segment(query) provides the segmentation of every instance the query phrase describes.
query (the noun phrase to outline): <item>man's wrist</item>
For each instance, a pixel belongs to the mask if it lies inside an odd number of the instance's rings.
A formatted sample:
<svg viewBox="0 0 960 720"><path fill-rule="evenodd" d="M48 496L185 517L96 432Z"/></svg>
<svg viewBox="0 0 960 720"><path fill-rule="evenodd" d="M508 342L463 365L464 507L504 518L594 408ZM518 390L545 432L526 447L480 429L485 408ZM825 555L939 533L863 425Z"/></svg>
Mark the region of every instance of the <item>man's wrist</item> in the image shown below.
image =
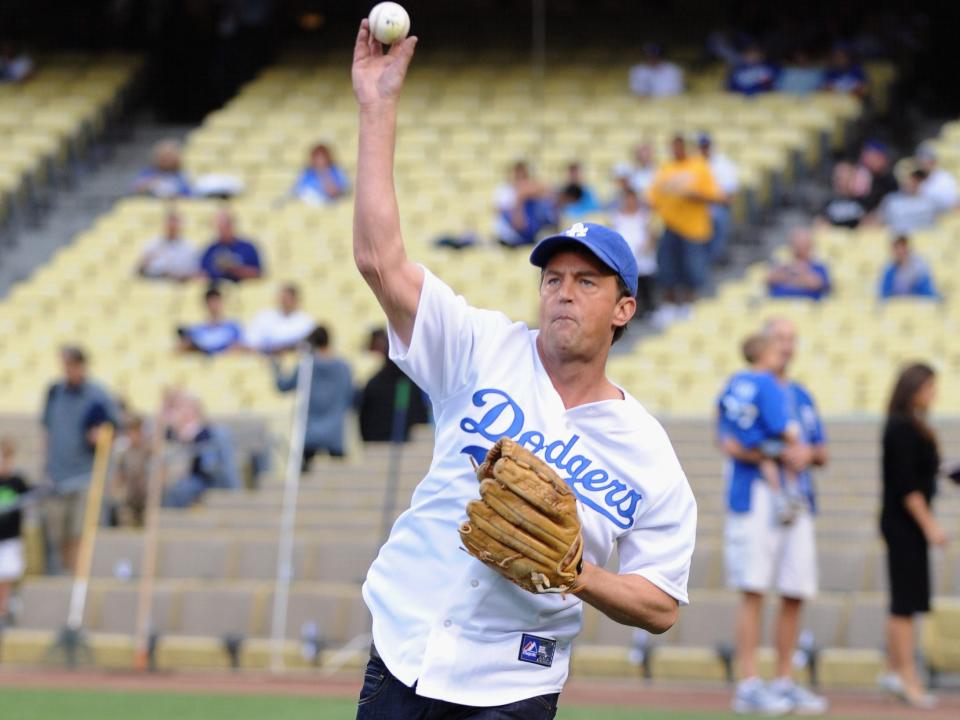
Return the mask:
<svg viewBox="0 0 960 720"><path fill-rule="evenodd" d="M396 116L398 103L396 99L391 100L377 100L372 102L362 103L359 104L359 112L362 119L369 119L374 120Z"/></svg>

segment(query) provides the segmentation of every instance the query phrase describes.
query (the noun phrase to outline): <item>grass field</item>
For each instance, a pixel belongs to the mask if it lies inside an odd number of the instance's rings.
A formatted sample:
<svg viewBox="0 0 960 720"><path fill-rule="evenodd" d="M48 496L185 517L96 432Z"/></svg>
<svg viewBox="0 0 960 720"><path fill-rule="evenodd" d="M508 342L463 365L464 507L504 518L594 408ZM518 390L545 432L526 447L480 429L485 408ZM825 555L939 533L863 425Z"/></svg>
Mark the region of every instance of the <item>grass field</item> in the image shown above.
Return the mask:
<svg viewBox="0 0 960 720"><path fill-rule="evenodd" d="M0 716L5 720L305 720L354 720L355 704L352 700L255 695L233 696L222 694L164 693L70 690L0 689ZM728 720L733 715L674 712L631 709L573 707L560 709L557 720Z"/></svg>

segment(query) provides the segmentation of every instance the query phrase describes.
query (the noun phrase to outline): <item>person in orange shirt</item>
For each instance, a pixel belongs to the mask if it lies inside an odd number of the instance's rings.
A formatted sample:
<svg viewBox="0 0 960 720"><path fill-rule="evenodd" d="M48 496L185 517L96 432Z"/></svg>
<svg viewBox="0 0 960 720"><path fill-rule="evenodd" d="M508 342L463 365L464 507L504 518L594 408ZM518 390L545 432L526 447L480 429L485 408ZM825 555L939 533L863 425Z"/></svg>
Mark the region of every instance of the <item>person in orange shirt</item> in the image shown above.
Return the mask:
<svg viewBox="0 0 960 720"><path fill-rule="evenodd" d="M708 245L712 232L710 204L721 201L723 196L706 161L702 157L688 156L684 137L676 134L671 143L673 159L660 167L649 190L650 204L663 222L664 230L658 249L659 282L664 294L664 303L658 316L661 324L667 324L679 315L683 316L689 312L688 306L707 283L710 263Z"/></svg>

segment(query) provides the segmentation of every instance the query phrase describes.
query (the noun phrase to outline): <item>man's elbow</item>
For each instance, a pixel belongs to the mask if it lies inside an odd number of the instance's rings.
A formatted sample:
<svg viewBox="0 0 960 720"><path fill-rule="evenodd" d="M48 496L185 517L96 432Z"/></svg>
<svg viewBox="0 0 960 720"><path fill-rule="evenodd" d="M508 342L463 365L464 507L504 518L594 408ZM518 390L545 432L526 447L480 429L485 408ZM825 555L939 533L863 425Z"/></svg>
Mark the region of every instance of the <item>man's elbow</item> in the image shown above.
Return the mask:
<svg viewBox="0 0 960 720"><path fill-rule="evenodd" d="M651 617L645 629L652 634L659 635L664 633L670 629L677 622L679 615L679 608L675 600L658 609Z"/></svg>
<svg viewBox="0 0 960 720"><path fill-rule="evenodd" d="M362 276L366 279L374 277L378 274L378 266L374 259L368 255L363 253L355 253L354 258L356 267Z"/></svg>

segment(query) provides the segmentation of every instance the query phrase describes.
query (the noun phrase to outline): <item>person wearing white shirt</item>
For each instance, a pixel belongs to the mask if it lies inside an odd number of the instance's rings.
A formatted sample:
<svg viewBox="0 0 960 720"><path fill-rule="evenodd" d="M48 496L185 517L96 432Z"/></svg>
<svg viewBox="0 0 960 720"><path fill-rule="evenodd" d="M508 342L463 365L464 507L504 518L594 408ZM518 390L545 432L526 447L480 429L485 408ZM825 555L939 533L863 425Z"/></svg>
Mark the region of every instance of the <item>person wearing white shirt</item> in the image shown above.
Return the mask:
<svg viewBox="0 0 960 720"><path fill-rule="evenodd" d="M724 197L723 201L711 204L711 218L713 225L713 233L708 245L711 261L721 262L725 257L732 225L731 203L739 188L738 167L726 156L713 150L712 139L708 133L702 133L697 140L701 153L708 163L716 183Z"/></svg>
<svg viewBox="0 0 960 720"><path fill-rule="evenodd" d="M609 349L634 314L637 267L623 237L602 226L582 222L537 244L530 261L540 269L540 331L491 311L474 308L425 268L408 259L402 239L393 173L399 95L418 40L413 36L393 45L386 55L362 21L355 48L352 75L359 108L359 144L354 220L354 261L387 315L391 357L430 397L437 426L432 464L369 570L361 592L372 616L373 645L358 703L358 720L428 717L546 720L555 716L558 697L568 674L572 641L580 629L584 602L619 622L659 633L671 628L687 598L687 582L696 529L696 501L665 432L639 402L605 376ZM501 437L511 437L563 474L580 502L585 562L570 595L528 593L461 549L458 530L467 502L480 496L472 465ZM603 569L615 547L619 558L618 573Z"/></svg>
<svg viewBox="0 0 960 720"><path fill-rule="evenodd" d="M179 215L175 212L171 211L166 214L164 232L163 236L149 243L144 250L137 267L138 273L144 277L156 279L169 279L182 281L196 276L199 271L198 251L181 236L181 223Z"/></svg>
<svg viewBox="0 0 960 720"><path fill-rule="evenodd" d="M256 314L244 330L244 344L247 348L264 353L277 353L292 349L307 337L314 328L316 324L309 314L299 309L299 288L294 284L285 284L279 291L277 309L265 309Z"/></svg>
<svg viewBox="0 0 960 720"><path fill-rule="evenodd" d="M938 166L938 158L935 150L931 144L924 143L916 151L916 163L921 170L926 173L926 177L920 184L920 195L932 200L938 212L945 212L955 208L958 200L958 192L956 180L950 172Z"/></svg>
<svg viewBox="0 0 960 720"><path fill-rule="evenodd" d="M612 228L626 240L636 261L638 272L637 317L641 318L656 310L655 295L655 277L657 269L656 254L656 245L649 228L650 218L649 210L641 203L636 192L631 189L623 193L621 206L612 218Z"/></svg>
<svg viewBox="0 0 960 720"><path fill-rule="evenodd" d="M640 97L650 97L654 98L672 96L681 94L684 89L682 69L675 64L664 60L662 48L655 44L651 43L644 46L644 61L632 67L629 72L629 86L632 93Z"/></svg>
<svg viewBox="0 0 960 720"><path fill-rule="evenodd" d="M654 161L652 145L647 141L638 145L634 150L634 164L630 178L630 184L633 190L641 197L645 197L655 177L657 168Z"/></svg>

